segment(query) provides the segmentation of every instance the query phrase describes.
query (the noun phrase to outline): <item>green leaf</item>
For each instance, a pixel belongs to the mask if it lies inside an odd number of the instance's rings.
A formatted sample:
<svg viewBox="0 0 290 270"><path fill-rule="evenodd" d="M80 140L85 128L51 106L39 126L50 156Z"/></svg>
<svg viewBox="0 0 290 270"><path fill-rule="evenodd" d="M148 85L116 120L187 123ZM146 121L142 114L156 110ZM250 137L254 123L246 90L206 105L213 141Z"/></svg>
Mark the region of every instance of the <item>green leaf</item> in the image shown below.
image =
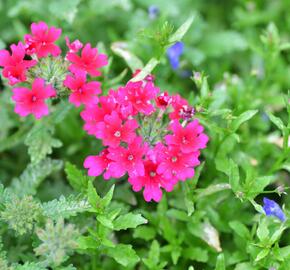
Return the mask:
<svg viewBox="0 0 290 270"><path fill-rule="evenodd" d="M74 165L68 162L66 162L65 167L65 172L68 180L70 184L75 190L80 192L84 192L87 190L88 182L92 180L94 178L86 176L83 172Z"/></svg>
<svg viewBox="0 0 290 270"><path fill-rule="evenodd" d="M117 231L121 230L125 230L129 228L135 228L140 225L149 222L144 218L143 218L141 214L139 214L127 213L127 214L120 216L113 222L114 226L114 230L118 230Z"/></svg>
<svg viewBox="0 0 290 270"><path fill-rule="evenodd" d="M108 256L112 257L118 263L125 267L127 267L135 265L140 260L135 251L133 250L132 245L129 245L119 244L112 248L107 248L106 252Z"/></svg>
<svg viewBox="0 0 290 270"><path fill-rule="evenodd" d="M155 67L156 67L159 62L156 58L151 58L149 62L146 65L137 75L138 76L133 77L130 81L135 82L143 80L146 76L150 74Z"/></svg>
<svg viewBox="0 0 290 270"><path fill-rule="evenodd" d="M245 122L251 119L258 111L259 110L250 110L246 111L240 115L234 120L233 121L231 124L231 129L233 132L237 131L240 126Z"/></svg>
<svg viewBox="0 0 290 270"><path fill-rule="evenodd" d="M267 256L269 254L270 250L271 249L263 249L263 250L259 252L255 259L256 262L261 260Z"/></svg>
<svg viewBox="0 0 290 270"><path fill-rule="evenodd" d="M217 257L215 270L223 270L227 269L225 267L225 261L224 254L219 254Z"/></svg>
<svg viewBox="0 0 290 270"><path fill-rule="evenodd" d="M239 221L236 220L234 221L229 222L229 225L234 232L242 238L245 239L250 239L250 233L248 229L244 224Z"/></svg>
<svg viewBox="0 0 290 270"><path fill-rule="evenodd" d="M148 225L146 226L140 226L135 229L133 235L134 238L138 238L143 239L147 241L154 239L156 235L156 232L154 228L148 226Z"/></svg>
<svg viewBox="0 0 290 270"><path fill-rule="evenodd" d="M183 256L191 260L201 262L207 262L208 260L208 251L206 249L198 247L190 247L183 250Z"/></svg>
<svg viewBox="0 0 290 270"><path fill-rule="evenodd" d="M112 51L117 55L124 59L127 64L130 68L133 73L137 70L140 69L142 69L144 65L143 64L141 60L129 50L128 45L126 42L114 42L111 46Z"/></svg>
<svg viewBox="0 0 290 270"><path fill-rule="evenodd" d="M106 195L102 198L101 203L103 207L107 207L110 203L113 197L115 185L112 185L110 189Z"/></svg>
<svg viewBox="0 0 290 270"><path fill-rule="evenodd" d="M169 43L171 43L171 44L181 40L186 33L189 29L193 22L194 18L194 17L192 14L177 30L175 33L173 33L169 39Z"/></svg>
<svg viewBox="0 0 290 270"><path fill-rule="evenodd" d="M60 19L61 18L66 20L67 22L72 23L74 20L76 16L78 10L78 6L81 0L69 0L71 1L63 0L52 0L54 1L50 1L49 8L50 12L55 16Z"/></svg>
<svg viewBox="0 0 290 270"><path fill-rule="evenodd" d="M272 113L268 112L267 114L272 123L274 123L278 129L280 129L282 132L283 130L285 127L285 126L281 119L273 115Z"/></svg>
<svg viewBox="0 0 290 270"><path fill-rule="evenodd" d="M239 190L240 184L239 185L240 179L239 170L237 164L232 160L229 161L230 166L229 177L229 183L233 191L233 192L237 192Z"/></svg>
<svg viewBox="0 0 290 270"><path fill-rule="evenodd" d="M52 133L53 129L49 128L44 125L44 123L38 123L38 124L34 126L28 134L25 140L25 145L29 146L28 147L28 152L30 156L31 160L31 162L35 164L44 159L47 155L52 153L52 148L57 148L62 146L62 142L59 140L52 137Z"/></svg>
<svg viewBox="0 0 290 270"><path fill-rule="evenodd" d="M268 238L269 234L269 231L267 225L267 221L266 219L262 219L262 220L259 224L257 231L257 235L260 241L264 241Z"/></svg>
<svg viewBox="0 0 290 270"><path fill-rule="evenodd" d="M92 236L81 236L80 238L79 236L77 243L78 241L78 248L81 249L85 250L88 249L96 250L97 249L101 246L101 240L99 239L97 239Z"/></svg>
<svg viewBox="0 0 290 270"><path fill-rule="evenodd" d="M98 215L97 218L98 221L104 226L112 230L114 229L114 226L112 220L110 219L105 215Z"/></svg>
<svg viewBox="0 0 290 270"><path fill-rule="evenodd" d="M21 174L19 178L13 179L10 189L19 196L29 195L33 195L36 194L36 191L38 187L46 177L50 175L52 173L61 169L63 164L62 161L58 160L52 160L48 158L36 164L29 164L22 174Z"/></svg>
<svg viewBox="0 0 290 270"><path fill-rule="evenodd" d="M101 204L101 198L96 191L96 189L94 187L92 182L88 182L88 191L87 189L88 200L91 205L96 211L97 212L101 212L103 210Z"/></svg>
<svg viewBox="0 0 290 270"><path fill-rule="evenodd" d="M67 198L63 196L61 196L58 200L56 199L42 204L43 214L43 215L48 217L54 220L58 220L60 218L68 218L72 216L76 216L79 213L88 211L91 207L87 200L86 200L79 196L74 196L72 195Z"/></svg>

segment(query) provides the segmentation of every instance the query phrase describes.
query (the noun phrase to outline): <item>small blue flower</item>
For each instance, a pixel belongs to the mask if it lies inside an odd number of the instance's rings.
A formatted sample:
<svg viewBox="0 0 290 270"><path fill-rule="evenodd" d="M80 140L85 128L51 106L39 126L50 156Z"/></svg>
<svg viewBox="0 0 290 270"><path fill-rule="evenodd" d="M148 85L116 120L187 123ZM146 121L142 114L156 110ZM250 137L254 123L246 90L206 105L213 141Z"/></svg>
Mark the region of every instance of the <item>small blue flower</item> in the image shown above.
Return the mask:
<svg viewBox="0 0 290 270"><path fill-rule="evenodd" d="M153 20L157 18L160 12L159 8L157 6L153 5L152 5L148 7L148 14L150 19Z"/></svg>
<svg viewBox="0 0 290 270"><path fill-rule="evenodd" d="M171 65L174 70L176 70L179 66L179 59L183 52L184 46L185 45L181 42L176 42L176 43L167 49L167 55Z"/></svg>
<svg viewBox="0 0 290 270"><path fill-rule="evenodd" d="M285 215L284 213L280 207L276 202L265 197L264 198L263 200L264 204L263 208L267 216L274 216L281 220L283 223L286 219Z"/></svg>

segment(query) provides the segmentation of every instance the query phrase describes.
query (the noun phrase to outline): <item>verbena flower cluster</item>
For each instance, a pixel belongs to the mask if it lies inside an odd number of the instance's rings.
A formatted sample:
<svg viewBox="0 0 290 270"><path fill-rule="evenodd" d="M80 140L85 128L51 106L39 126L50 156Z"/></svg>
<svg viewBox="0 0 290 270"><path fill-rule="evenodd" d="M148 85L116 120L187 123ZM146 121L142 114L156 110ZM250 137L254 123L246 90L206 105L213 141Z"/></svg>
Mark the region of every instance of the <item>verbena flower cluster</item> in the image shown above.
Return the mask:
<svg viewBox="0 0 290 270"><path fill-rule="evenodd" d="M119 87L116 91L110 90L108 95L100 97L98 105L87 105L81 116L85 122L84 129L90 134L101 140L105 148L96 156L90 156L86 158L84 165L90 176L98 176L102 174L105 179L122 177L127 173L129 177L128 180L135 192L144 189L143 194L146 201L160 201L162 197L162 192L161 188L168 192L172 191L175 185L180 181L184 181L194 176L194 167L200 164L199 158L201 149L205 148L209 138L204 134L204 130L198 120L194 118L194 109L179 95L170 95L166 92L161 93L155 85L153 76L149 75L142 81L130 81L123 87Z"/></svg>
<svg viewBox="0 0 290 270"><path fill-rule="evenodd" d="M179 181L184 181L194 176L194 167L200 164L199 158L201 149L205 148L208 140L199 121L194 118L194 109L179 95L170 95L166 92L160 93L159 89L154 84L154 75L148 75L144 80L135 82L130 81L123 87L119 87L116 91L110 90L108 95L99 97L101 91L100 82L87 79L101 75L100 68L108 63L106 55L100 53L88 43L84 45L78 40L70 43L69 38L65 38L68 51L62 58L61 50L55 43L61 35L61 30L54 27L49 27L43 22L31 24L31 34L24 35L24 43L11 44L11 53L7 50L0 50L0 64L3 68L3 76L8 79L10 85L22 84L14 89L12 98L15 102L15 112L23 117L31 114L38 119L49 114L49 104L51 100L60 97L69 96L69 102L77 107L84 105L81 116L85 123L84 128L89 135L93 135L102 141L104 148L99 155L87 157L84 164L90 176L98 176L102 174L105 179L114 178L120 178L128 174L128 180L135 192L144 189L143 194L146 201L160 201L162 194L161 188L170 193ZM137 70L133 76L137 75L141 71Z"/></svg>
<svg viewBox="0 0 290 270"><path fill-rule="evenodd" d="M65 57L61 57L61 50L55 43L61 35L62 30L54 27L49 27L43 22L31 24L31 34L24 35L24 42L20 42L16 45L11 45L11 53L7 50L0 50L0 64L3 68L2 75L9 80L9 84L13 86L20 83L25 86L14 87L12 99L16 102L15 112L23 117L32 114L38 119L48 114L49 110L48 104L51 99L64 95L69 95L69 101L75 105L98 103L97 95L101 92L99 82L93 81L87 82L87 74L94 76L98 76L102 73L98 69L107 64L107 57L103 54L99 54L97 48L92 48L89 43L84 45L78 40L71 43L66 36L66 43L68 51ZM82 49L80 55L77 53Z"/></svg>

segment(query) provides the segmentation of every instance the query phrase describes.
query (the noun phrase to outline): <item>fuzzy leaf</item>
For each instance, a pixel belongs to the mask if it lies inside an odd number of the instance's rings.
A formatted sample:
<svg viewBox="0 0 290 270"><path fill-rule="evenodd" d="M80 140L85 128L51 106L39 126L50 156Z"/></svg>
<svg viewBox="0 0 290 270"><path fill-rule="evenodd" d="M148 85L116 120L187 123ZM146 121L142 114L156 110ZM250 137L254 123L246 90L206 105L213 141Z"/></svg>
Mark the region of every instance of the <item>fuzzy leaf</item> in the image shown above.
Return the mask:
<svg viewBox="0 0 290 270"><path fill-rule="evenodd" d="M52 153L52 148L57 148L62 146L62 142L59 140L52 137L52 129L47 127L40 123L39 124L34 126L28 134L25 140L25 143L28 147L28 152L30 156L31 160L31 162L35 164L44 159L47 155Z"/></svg>
<svg viewBox="0 0 290 270"><path fill-rule="evenodd" d="M245 122L251 119L258 111L259 110L249 110L245 112L240 115L234 120L233 121L231 124L231 128L234 133L244 122Z"/></svg>
<svg viewBox="0 0 290 270"><path fill-rule="evenodd" d="M21 174L19 178L17 178L13 179L11 186L11 190L19 196L29 195L33 195L36 194L37 189L44 179L52 173L61 169L63 164L62 161L58 160L53 160L48 158L46 159L41 161L40 163L36 164L29 164L22 174Z"/></svg>
<svg viewBox="0 0 290 270"><path fill-rule="evenodd" d="M186 33L189 29L193 22L194 18L194 17L192 14L177 30L175 33L173 33L169 39L169 43L171 43L171 44L181 40Z"/></svg>
<svg viewBox="0 0 290 270"><path fill-rule="evenodd" d="M88 211L91 207L87 200L84 199L78 196L74 196L72 195L67 198L63 196L62 196L58 199L53 200L42 204L43 214L48 217L54 220L58 220L60 218L68 218L72 216L76 216L79 213Z"/></svg>

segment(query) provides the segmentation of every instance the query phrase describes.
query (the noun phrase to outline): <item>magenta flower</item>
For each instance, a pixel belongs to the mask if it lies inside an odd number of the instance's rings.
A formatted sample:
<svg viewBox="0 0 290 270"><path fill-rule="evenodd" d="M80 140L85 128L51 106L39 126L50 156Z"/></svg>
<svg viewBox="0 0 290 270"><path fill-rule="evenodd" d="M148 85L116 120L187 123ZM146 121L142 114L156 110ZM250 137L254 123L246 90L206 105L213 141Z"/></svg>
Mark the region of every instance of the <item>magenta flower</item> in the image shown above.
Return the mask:
<svg viewBox="0 0 290 270"><path fill-rule="evenodd" d="M155 200L153 201L158 202L161 200L162 196L162 192L161 188L165 189L168 192L172 191L176 182L173 178L169 179L165 179L163 175L164 174L159 174L157 171L157 164L152 162L151 160L148 160L144 162L145 172L144 176L129 177L128 182L131 184L134 191L137 192L141 190L144 186L144 189L143 194L145 201L150 202L148 201Z"/></svg>
<svg viewBox="0 0 290 270"><path fill-rule="evenodd" d="M124 106L128 105L128 103L132 105L132 115L136 115L139 112L148 115L149 115L156 110L152 102L155 98L159 90L152 82L147 82L143 87L143 82L129 82L125 87L121 87L118 92L119 102Z"/></svg>
<svg viewBox="0 0 290 270"><path fill-rule="evenodd" d="M110 163L108 170L113 176L119 178L125 175L127 171L130 177L142 176L144 175L144 171L143 156L147 150L147 146L142 144L142 138L137 136L132 143L128 144L128 148L121 147L113 148L109 147L108 150L109 151L108 158L112 160L112 163Z"/></svg>
<svg viewBox="0 0 290 270"><path fill-rule="evenodd" d="M101 93L100 84L100 83L96 81L86 82L86 73L78 71L76 71L74 75L75 76L69 75L68 74L66 78L64 81L64 85L69 88L72 92L69 97L69 102L73 103L76 107L78 107L82 104L89 105L97 104L98 102L98 97L97 95Z"/></svg>
<svg viewBox="0 0 290 270"><path fill-rule="evenodd" d="M48 56L50 54L53 56L58 56L61 52L60 48L56 45L54 43L60 36L62 31L58 28L52 27L48 28L47 24L43 22L38 22L40 23L32 23L31 26L31 30L32 34L28 34L24 36L25 42L26 53L29 55L35 54L40 58Z"/></svg>
<svg viewBox="0 0 290 270"><path fill-rule="evenodd" d="M112 176L108 171L108 167L111 161L107 158L108 152L108 151L109 150L105 149L97 156L89 156L85 159L84 163L84 167L88 169L88 175L91 176L95 176L95 177L100 175L105 171L104 175L104 179L108 179L112 177Z"/></svg>
<svg viewBox="0 0 290 270"><path fill-rule="evenodd" d="M171 129L173 133L173 135L169 135L165 136L165 138L167 145L179 146L182 153L189 153L199 151L197 150L205 148L208 141L208 137L203 133L203 128L199 123L199 122L196 118L194 121L190 122L187 126L183 128L181 124L176 120L171 123L169 127L170 131Z"/></svg>
<svg viewBox="0 0 290 270"><path fill-rule="evenodd" d="M20 42L19 41L18 45L12 44L10 48L11 48L11 56L8 50L0 50L0 66L4 67L2 73L5 78L8 78L10 86L11 85L13 85L17 83L26 81L26 71L31 67L37 64L37 61L33 60L24 60L25 54L25 50L24 45Z"/></svg>
<svg viewBox="0 0 290 270"><path fill-rule="evenodd" d="M183 181L194 176L194 171L193 167L199 165L200 163L198 159L200 153L198 152L186 153L182 153L178 147L166 147L164 146L162 151L159 151L159 157L161 161L158 166L157 171L159 174L163 174L165 178L169 179L171 178L175 178L179 179Z"/></svg>
<svg viewBox="0 0 290 270"><path fill-rule="evenodd" d="M101 73L98 69L108 64L107 57L105 54L99 54L97 48L91 48L91 44L87 43L82 50L81 55L82 56L80 56L75 53L68 53L67 55L67 59L72 63L69 67L69 70L73 72L77 71L77 70L89 73L92 76L97 76L101 75Z"/></svg>
<svg viewBox="0 0 290 270"><path fill-rule="evenodd" d="M118 147L122 141L123 142L130 143L135 139L136 135L135 131L138 126L136 119L128 120L123 124L122 125L122 121L117 112L113 111L111 115L106 115L104 118L104 122L100 122L98 126L98 129L96 133L96 137L103 140L103 144L107 146L114 147Z"/></svg>
<svg viewBox="0 0 290 270"><path fill-rule="evenodd" d="M171 102L172 108L173 106L174 111L169 114L170 119L174 120L177 119L184 119L184 113L187 109L189 106L188 102L179 95L178 94L174 96L173 95Z"/></svg>
<svg viewBox="0 0 290 270"><path fill-rule="evenodd" d="M12 98L16 103L15 112L21 116L24 117L30 114L34 115L36 119L40 119L43 116L49 114L49 110L45 100L56 95L55 90L49 85L45 86L45 81L41 78L36 78L33 83L31 90L27 88L21 87L13 89L13 94Z"/></svg>
<svg viewBox="0 0 290 270"><path fill-rule="evenodd" d="M70 42L69 37L65 37L66 44L69 50L69 53L77 53L83 46L83 44L78 40L76 40L71 43Z"/></svg>

